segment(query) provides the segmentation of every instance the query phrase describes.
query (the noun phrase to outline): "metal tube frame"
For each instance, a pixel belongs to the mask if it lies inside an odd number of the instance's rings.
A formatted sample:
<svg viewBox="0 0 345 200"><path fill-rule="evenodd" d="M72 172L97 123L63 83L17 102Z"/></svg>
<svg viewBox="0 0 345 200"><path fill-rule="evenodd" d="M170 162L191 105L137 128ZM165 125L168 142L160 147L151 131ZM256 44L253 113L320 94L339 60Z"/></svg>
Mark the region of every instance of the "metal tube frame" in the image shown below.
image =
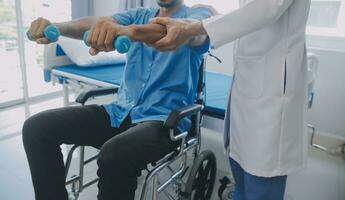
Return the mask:
<svg viewBox="0 0 345 200"><path fill-rule="evenodd" d="M159 164L149 171L145 179L141 193L140 200L146 200L147 192L147 186L152 182L152 200L157 200L159 194L171 184L181 178L187 167L187 153L192 149L194 150L193 154L195 159L197 155L198 155L200 151L201 141L200 127L201 115L200 111L196 116L196 136L188 141L189 145L186 145L186 137L185 132L177 136L173 136L173 130L170 130L170 136L177 137L181 137L181 144L178 150L178 154L170 160L163 157L163 162L158 161ZM166 168L169 168L171 164L182 157L183 159L181 163L181 166L177 172L172 174L168 180L161 184L157 186L159 176L159 172ZM174 154L171 155L174 156Z"/></svg>
<svg viewBox="0 0 345 200"><path fill-rule="evenodd" d="M86 188L92 185L98 181L98 177L84 184L84 168L85 166L98 158L98 155L92 157L86 160L85 159L85 146L82 146L74 145L70 150L67 157L65 166L66 170L65 174L66 180L68 175L68 174L72 160L73 155L75 151L75 150L79 148L79 175L74 175L69 179L67 180L65 185L72 185L72 191L74 195L78 196L80 192L81 192Z"/></svg>
<svg viewBox="0 0 345 200"><path fill-rule="evenodd" d="M313 125L309 124L308 125L308 129L309 127L312 131L311 136L311 146L326 152L329 150L325 147L314 143L314 141L316 129Z"/></svg>
<svg viewBox="0 0 345 200"><path fill-rule="evenodd" d="M63 106L66 107L69 105L69 93L68 82L67 84L65 80L62 84L63 100Z"/></svg>

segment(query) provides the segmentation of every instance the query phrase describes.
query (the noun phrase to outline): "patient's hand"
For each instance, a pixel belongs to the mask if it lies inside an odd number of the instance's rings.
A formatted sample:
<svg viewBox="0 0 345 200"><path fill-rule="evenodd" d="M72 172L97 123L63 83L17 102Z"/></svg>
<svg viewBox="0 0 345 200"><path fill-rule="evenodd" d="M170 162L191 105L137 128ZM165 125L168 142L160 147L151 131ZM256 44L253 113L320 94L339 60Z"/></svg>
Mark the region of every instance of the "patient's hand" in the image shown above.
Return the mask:
<svg viewBox="0 0 345 200"><path fill-rule="evenodd" d="M123 26L118 24L113 18L109 17L102 17L92 26L87 42L91 45L90 52L91 55L95 55L99 52L103 51L107 52L115 50L113 46L113 40L117 37L121 35L125 35L129 37L133 41L138 41L143 42L148 44L152 44L162 38L166 35L166 27L158 24L141 24L143 25L132 24L128 26Z"/></svg>
<svg viewBox="0 0 345 200"><path fill-rule="evenodd" d="M107 52L115 50L113 46L113 41L117 36L122 35L126 35L130 36L131 34L130 30L121 25L117 24L115 20L114 20L110 17L102 17L92 26L90 32L89 36L87 40L91 47L90 49L90 53L91 55L95 55L99 52L103 51Z"/></svg>
<svg viewBox="0 0 345 200"><path fill-rule="evenodd" d="M53 42L55 41L49 41L46 37L45 39L44 32L43 34L45 28L50 25L51 25L51 22L48 20L44 18L40 17L32 22L27 34L28 38L32 41L34 41L38 44L48 44Z"/></svg>

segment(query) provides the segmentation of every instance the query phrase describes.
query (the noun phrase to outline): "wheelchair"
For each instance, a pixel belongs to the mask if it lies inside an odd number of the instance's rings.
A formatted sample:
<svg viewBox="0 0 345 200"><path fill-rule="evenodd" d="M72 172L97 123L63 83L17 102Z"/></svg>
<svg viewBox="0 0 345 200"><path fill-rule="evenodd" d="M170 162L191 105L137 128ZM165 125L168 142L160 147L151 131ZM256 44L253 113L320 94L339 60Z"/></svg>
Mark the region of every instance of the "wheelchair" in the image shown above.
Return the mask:
<svg viewBox="0 0 345 200"><path fill-rule="evenodd" d="M205 58L199 68L199 75L196 100L194 104L172 111L163 125L170 129L170 139L173 141L180 141L178 147L172 152L168 154L160 160L154 163L149 164L146 170L147 173L143 182L141 193L140 200L150 199L155 200L160 199L159 195L164 195L165 198L171 200L210 200L213 190L215 182L217 166L216 165L216 158L213 152L208 149L200 153L201 139L201 132L202 115L204 100L204 94L205 84L204 82ZM70 199L78 199L80 193L86 188L97 182L97 178L84 184L84 166L97 159L98 155L92 157L85 160L85 147L74 145L69 152L65 163L66 171L66 186L70 186L70 190L69 195ZM108 87L106 88L96 88L83 92L77 97L76 102L84 105L92 97L114 94L118 93L118 87ZM190 117L192 121L192 125L190 130L176 135L174 131L181 120L186 117ZM76 149L79 149L79 168L78 173L67 178L71 164L73 155ZM163 169L169 173L168 178L161 178ZM173 187L173 194L167 190L168 186ZM192 163L190 166L188 163Z"/></svg>

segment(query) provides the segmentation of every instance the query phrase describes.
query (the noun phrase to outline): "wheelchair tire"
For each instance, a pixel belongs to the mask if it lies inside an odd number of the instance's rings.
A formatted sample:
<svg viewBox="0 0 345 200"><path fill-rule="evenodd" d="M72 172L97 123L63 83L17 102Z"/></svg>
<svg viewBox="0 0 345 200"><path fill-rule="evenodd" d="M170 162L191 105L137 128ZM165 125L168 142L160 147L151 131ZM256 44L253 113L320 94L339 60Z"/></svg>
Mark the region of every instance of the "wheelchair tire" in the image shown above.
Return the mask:
<svg viewBox="0 0 345 200"><path fill-rule="evenodd" d="M216 176L217 165L216 164L216 157L212 151L207 150L199 154L196 159L193 165L190 173L185 187L184 196L186 200L210 200L213 190L215 182Z"/></svg>

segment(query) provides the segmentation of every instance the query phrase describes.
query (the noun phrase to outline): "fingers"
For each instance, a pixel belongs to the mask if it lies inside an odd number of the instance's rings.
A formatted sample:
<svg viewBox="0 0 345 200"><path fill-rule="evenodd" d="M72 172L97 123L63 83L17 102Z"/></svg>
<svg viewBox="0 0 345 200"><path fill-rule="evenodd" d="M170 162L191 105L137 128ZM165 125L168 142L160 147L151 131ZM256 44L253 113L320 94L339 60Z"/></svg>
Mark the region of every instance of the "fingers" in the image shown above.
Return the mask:
<svg viewBox="0 0 345 200"><path fill-rule="evenodd" d="M38 44L49 44L52 42L45 38L39 38L41 39L37 39L36 42Z"/></svg>
<svg viewBox="0 0 345 200"><path fill-rule="evenodd" d="M151 20L150 23L159 24L166 26L167 30L167 35L163 38L152 45L155 48L161 51L169 51L176 50L179 46L183 44L184 40L184 38L180 36L183 31L183 27L186 25L183 23L170 18L166 18L158 17Z"/></svg>
<svg viewBox="0 0 345 200"><path fill-rule="evenodd" d="M161 17L156 17L152 19L149 21L149 24L160 24L158 22L160 18Z"/></svg>
<svg viewBox="0 0 345 200"><path fill-rule="evenodd" d="M86 40L88 45L91 46L91 42L93 41L91 41L93 33L92 29L90 29L88 36Z"/></svg>
<svg viewBox="0 0 345 200"><path fill-rule="evenodd" d="M150 22L152 24L160 24L166 26L168 26L174 23L174 20L166 17L155 17L157 18L153 18Z"/></svg>
<svg viewBox="0 0 345 200"><path fill-rule="evenodd" d="M98 42L99 34L99 30L100 32L99 28L96 28L91 31L93 34L92 33L91 44L92 47L96 47L98 50L98 43L102 43L100 42Z"/></svg>
<svg viewBox="0 0 345 200"><path fill-rule="evenodd" d="M106 52L113 51L115 50L113 46L113 42L115 38L115 34L109 31L108 30L105 40L104 44L105 43Z"/></svg>
<svg viewBox="0 0 345 200"><path fill-rule="evenodd" d="M89 54L93 56L97 55L99 52L96 48L91 47L89 50Z"/></svg>
<svg viewBox="0 0 345 200"><path fill-rule="evenodd" d="M34 21L33 21L29 30L27 34L29 39L33 41L37 41L39 39L44 38L44 30L50 23L49 21L43 18L39 18Z"/></svg>
<svg viewBox="0 0 345 200"><path fill-rule="evenodd" d="M159 40L153 44L152 45L153 47L159 50L161 50L163 46L167 44L166 40L167 40L165 36L164 38L163 38Z"/></svg>
<svg viewBox="0 0 345 200"><path fill-rule="evenodd" d="M99 51L104 51L104 47L103 42L104 44L104 38L102 42L102 38L103 36L101 34L102 27L100 27L97 23L95 26L91 28L89 36L87 40L88 44L90 44L91 47L89 52L91 56L92 55L97 55Z"/></svg>
<svg viewBox="0 0 345 200"><path fill-rule="evenodd" d="M30 28L29 32L30 36L30 37L34 42L36 39L36 34L38 27L39 23L38 25L38 21L37 19L33 21Z"/></svg>
<svg viewBox="0 0 345 200"><path fill-rule="evenodd" d="M38 26L37 32L36 33L36 37L39 38L44 38L45 37L43 32L44 32L45 27L46 29L47 24L43 22L41 22Z"/></svg>
<svg viewBox="0 0 345 200"><path fill-rule="evenodd" d="M178 46L175 44L170 42L170 38L166 37L165 37L153 44L151 45L155 48L161 51L171 51L176 50Z"/></svg>
<svg viewBox="0 0 345 200"><path fill-rule="evenodd" d="M99 34L97 42L97 46L96 46L98 50L102 51L106 51L105 39L107 34L107 29L104 29L100 31Z"/></svg>
<svg viewBox="0 0 345 200"><path fill-rule="evenodd" d="M89 44L91 45L89 46L96 47L99 33L99 29L101 28L97 27L97 24L91 28L88 39L87 40L88 44Z"/></svg>
<svg viewBox="0 0 345 200"><path fill-rule="evenodd" d="M91 50L90 48L90 54L92 55L97 53L101 51L109 52L110 51L114 51L113 42L113 41L117 35L118 29L117 25L116 25L112 22L101 20L94 25L91 30L88 39L87 37L87 42L89 43L92 48Z"/></svg>

